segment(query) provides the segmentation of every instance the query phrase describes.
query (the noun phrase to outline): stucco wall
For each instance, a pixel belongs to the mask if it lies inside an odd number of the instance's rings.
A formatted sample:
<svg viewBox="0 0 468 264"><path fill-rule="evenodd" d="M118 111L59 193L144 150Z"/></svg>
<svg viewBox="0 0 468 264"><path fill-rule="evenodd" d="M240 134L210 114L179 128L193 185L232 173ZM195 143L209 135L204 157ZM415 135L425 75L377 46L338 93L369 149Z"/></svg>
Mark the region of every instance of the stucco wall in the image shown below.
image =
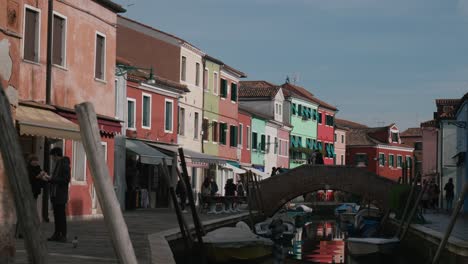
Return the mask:
<svg viewBox="0 0 468 264"><path fill-rule="evenodd" d="M335 129L336 139L337 139L334 144L335 144L336 161L336 165L345 165L346 163L346 131L344 130L339 129ZM343 137L343 142L342 139L342 135Z"/></svg>
<svg viewBox="0 0 468 264"><path fill-rule="evenodd" d="M219 96L214 93L214 73L218 73L218 80L216 81L219 88L219 80L220 66L213 62L207 60L205 63L205 67L208 71L207 88L203 95L204 96L203 103L204 118L207 118L209 123L208 132L208 140L203 143L203 151L208 154L218 156L218 147L217 143L213 142L212 124L213 120L218 121L219 105Z"/></svg>
<svg viewBox="0 0 468 264"><path fill-rule="evenodd" d="M278 155L274 153L275 146L274 143L274 139L279 137L278 136L277 126L268 122L267 122L265 127L266 141L265 165L265 172L270 175L272 171L272 167L277 167L277 157ZM270 141L268 141L268 137L270 137Z"/></svg>
<svg viewBox="0 0 468 264"><path fill-rule="evenodd" d="M280 167L285 168L289 168L289 134L290 136L289 130L287 130L283 128L279 129L278 130L278 143L280 139L285 141L286 143L284 146L286 155L280 155L278 152L277 159L277 166ZM278 150L279 152L279 147Z"/></svg>
<svg viewBox="0 0 468 264"><path fill-rule="evenodd" d="M423 152L422 157L423 155L422 168L422 176L432 174L437 172L437 141L438 133L436 128L422 128L422 132Z"/></svg>
<svg viewBox="0 0 468 264"><path fill-rule="evenodd" d="M319 140L324 144L326 143L330 144L334 144L334 126L332 125L326 125L326 115L333 116L334 116L334 112L330 111L327 110L319 107L318 112L322 114L322 122L321 124L317 122L317 140ZM331 165L334 163L334 159L332 158L325 157L327 155L324 155L324 163L326 165ZM326 153L325 147L323 153Z"/></svg>
<svg viewBox="0 0 468 264"><path fill-rule="evenodd" d="M251 116L243 113L239 112L238 117L239 115L239 122L243 127L242 136L241 157L240 162L246 164L250 164L251 162L251 152L249 144L248 146L247 135L247 127L250 127L250 132L251 130L252 126L251 122ZM251 138L251 133L250 133L249 138Z"/></svg>
<svg viewBox="0 0 468 264"><path fill-rule="evenodd" d="M78 0L65 4L57 1L54 5L54 10L67 18L66 37L66 61L64 67L54 66L52 70L52 94L51 99L53 104L71 108L76 104L86 101L93 103L97 113L108 116L115 117L114 83L116 54L116 30L115 25L117 21L115 13L99 5L93 1ZM40 21L40 34L39 63L33 63L22 60L20 73L21 79L19 92L22 99L26 100L45 101L45 82L47 38L47 1L26 0L24 3L41 10ZM96 36L97 32L105 35L105 80L101 81L94 78ZM24 6L20 11L23 18Z"/></svg>

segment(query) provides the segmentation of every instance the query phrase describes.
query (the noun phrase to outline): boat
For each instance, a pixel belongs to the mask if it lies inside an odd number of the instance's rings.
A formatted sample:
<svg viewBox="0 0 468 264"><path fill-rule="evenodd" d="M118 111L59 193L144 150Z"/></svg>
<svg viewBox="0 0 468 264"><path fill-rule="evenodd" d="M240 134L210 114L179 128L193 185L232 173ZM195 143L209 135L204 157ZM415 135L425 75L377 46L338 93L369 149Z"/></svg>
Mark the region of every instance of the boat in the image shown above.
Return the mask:
<svg viewBox="0 0 468 264"><path fill-rule="evenodd" d="M341 204L335 208L334 213L336 217L341 217L339 216L343 213L356 213L359 209L359 205L358 205L355 203L344 203L342 204Z"/></svg>
<svg viewBox="0 0 468 264"><path fill-rule="evenodd" d="M399 245L400 241L396 236L392 238L347 238L346 241L348 250L350 254L357 257L362 256L373 254L389 254L393 253L395 248Z"/></svg>
<svg viewBox="0 0 468 264"><path fill-rule="evenodd" d="M344 223L353 223L356 215L356 212L344 212L339 215L339 217L341 222Z"/></svg>
<svg viewBox="0 0 468 264"><path fill-rule="evenodd" d="M272 218L268 218L268 219L262 222L255 224L254 229L256 234L263 237L271 238L272 232L271 233L271 228L270 226L273 220ZM294 235L295 235L296 231L295 225L291 222L283 220L283 224L285 231L283 232L283 236L291 236L291 240Z"/></svg>
<svg viewBox="0 0 468 264"><path fill-rule="evenodd" d="M301 204L299 205L295 205L293 209L288 209L287 211L287 215L291 217L301 216L305 215L310 214L313 212L313 209L305 205Z"/></svg>
<svg viewBox="0 0 468 264"><path fill-rule="evenodd" d="M267 238L257 235L251 231L247 224L241 221L237 223L235 227L223 227L207 233L203 238L203 242L206 246L207 256L211 261L218 263L233 261L243 261L250 260L248 261L259 259L268 256L272 254L272 249L273 241Z"/></svg>

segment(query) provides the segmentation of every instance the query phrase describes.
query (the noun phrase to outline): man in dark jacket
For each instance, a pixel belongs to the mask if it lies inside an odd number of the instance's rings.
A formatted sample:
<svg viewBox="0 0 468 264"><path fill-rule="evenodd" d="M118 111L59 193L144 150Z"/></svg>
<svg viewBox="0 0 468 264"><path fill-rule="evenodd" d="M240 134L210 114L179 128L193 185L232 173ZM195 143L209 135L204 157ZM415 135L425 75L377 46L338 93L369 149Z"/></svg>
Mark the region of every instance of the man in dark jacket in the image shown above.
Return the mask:
<svg viewBox="0 0 468 264"><path fill-rule="evenodd" d="M53 235L47 240L52 241L66 242L67 230L66 216L65 213L66 204L68 200L68 191L70 179L70 159L67 157L63 157L63 153L61 148L57 147L50 150L50 155L55 163L54 169L51 177L47 178L50 183L50 197L53 207L55 227L55 231Z"/></svg>
<svg viewBox="0 0 468 264"><path fill-rule="evenodd" d="M452 210L452 206L454 197L454 188L453 179L451 178L450 177L448 183L445 184L444 189L446 193L445 198L446 196L446 207L447 211Z"/></svg>

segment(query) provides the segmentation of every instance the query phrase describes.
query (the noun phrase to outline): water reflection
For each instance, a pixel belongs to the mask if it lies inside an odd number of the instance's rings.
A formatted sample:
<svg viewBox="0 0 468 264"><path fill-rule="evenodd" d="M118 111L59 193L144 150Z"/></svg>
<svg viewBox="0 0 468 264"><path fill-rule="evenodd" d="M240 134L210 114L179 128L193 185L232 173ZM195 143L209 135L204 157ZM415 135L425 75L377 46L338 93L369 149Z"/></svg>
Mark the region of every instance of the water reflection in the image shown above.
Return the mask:
<svg viewBox="0 0 468 264"><path fill-rule="evenodd" d="M297 228L297 232L295 237L293 240L293 246L290 252L290 257L297 260L301 260L301 262L314 263L344 263L345 251L344 233L339 228L335 221L316 221L307 223L301 228Z"/></svg>

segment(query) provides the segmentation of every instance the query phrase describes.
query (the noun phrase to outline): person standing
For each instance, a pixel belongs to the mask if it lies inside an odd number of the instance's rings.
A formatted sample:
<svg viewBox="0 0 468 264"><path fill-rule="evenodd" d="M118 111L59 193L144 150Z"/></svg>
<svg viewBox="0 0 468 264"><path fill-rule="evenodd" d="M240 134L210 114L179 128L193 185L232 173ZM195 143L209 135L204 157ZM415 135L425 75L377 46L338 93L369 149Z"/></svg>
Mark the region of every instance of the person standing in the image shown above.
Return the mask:
<svg viewBox="0 0 468 264"><path fill-rule="evenodd" d="M210 181L211 192L211 196L215 196L217 193L219 189L217 184L213 177L210 179L211 183Z"/></svg>
<svg viewBox="0 0 468 264"><path fill-rule="evenodd" d="M38 157L34 155L29 156L29 160L27 168L30 182L34 199L37 200L38 196L40 195L42 186L44 185L44 181L43 178L47 176L46 175L44 171L40 168Z"/></svg>
<svg viewBox="0 0 468 264"><path fill-rule="evenodd" d="M185 186L183 182L179 178L179 180L176 187L176 193L180 200L180 204L182 212L185 213L188 211L185 208L186 204L187 194Z"/></svg>
<svg viewBox="0 0 468 264"><path fill-rule="evenodd" d="M56 147L50 151L50 155L55 164L53 172L51 177L47 176L44 178L50 182L50 197L53 208L55 229L54 234L47 240L50 241L67 242L67 227L65 211L66 205L68 201L68 191L70 179L70 159L63 155L62 148Z"/></svg>
<svg viewBox="0 0 468 264"><path fill-rule="evenodd" d="M451 210L452 208L454 196L454 188L453 179L451 178L450 177L448 183L446 183L444 187L446 200L446 206L447 211Z"/></svg>
<svg viewBox="0 0 468 264"><path fill-rule="evenodd" d="M319 165L323 165L324 163L323 157L322 153L318 150L316 150L315 155L315 164Z"/></svg>
<svg viewBox="0 0 468 264"><path fill-rule="evenodd" d="M235 195L236 190L237 188L233 181L233 179L227 179L224 189L225 191L225 195L227 198L228 196L230 200L226 200L225 206L225 210L226 212L233 211L234 209L233 201L232 200Z"/></svg>

